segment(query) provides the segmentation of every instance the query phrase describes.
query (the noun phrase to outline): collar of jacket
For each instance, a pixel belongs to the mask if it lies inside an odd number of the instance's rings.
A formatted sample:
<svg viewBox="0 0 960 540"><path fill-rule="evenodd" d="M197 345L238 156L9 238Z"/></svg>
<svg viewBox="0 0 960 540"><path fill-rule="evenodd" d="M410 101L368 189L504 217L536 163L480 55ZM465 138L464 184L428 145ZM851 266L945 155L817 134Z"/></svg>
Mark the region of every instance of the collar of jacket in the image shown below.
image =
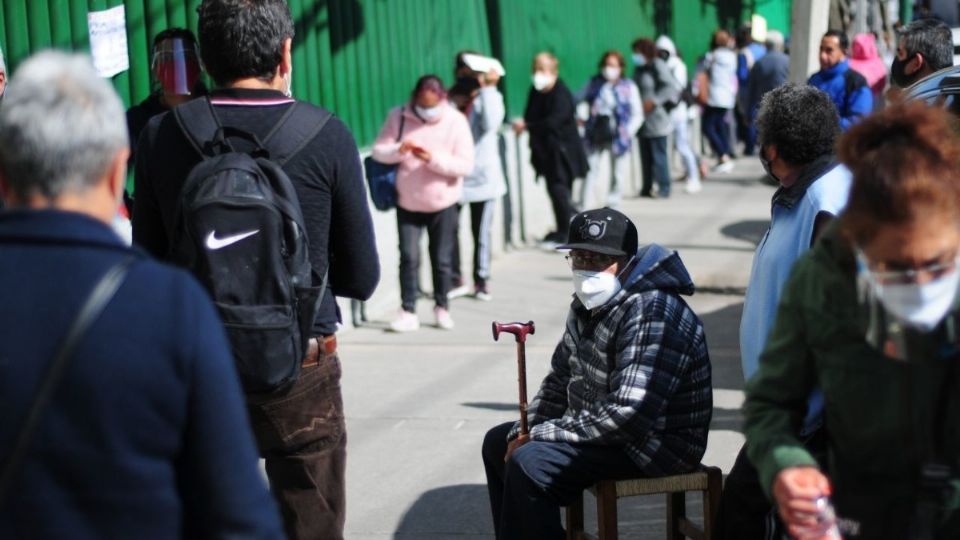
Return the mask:
<svg viewBox="0 0 960 540"><path fill-rule="evenodd" d="M785 188L781 186L774 194L772 200L772 206L779 205L789 209L793 207L805 194L807 190L815 181L837 165L836 157L831 154L825 154L812 162L800 172L795 182L789 187Z"/></svg>
<svg viewBox="0 0 960 540"><path fill-rule="evenodd" d="M289 99L284 93L278 90L271 89L249 88L219 88L212 91L210 94L211 99L220 98L243 100L266 100Z"/></svg>
<svg viewBox="0 0 960 540"><path fill-rule="evenodd" d="M35 210L15 209L0 213L0 244L7 242L26 242L33 243L86 245L128 251L129 249L108 225L92 217L80 213L49 209Z"/></svg>
<svg viewBox="0 0 960 540"><path fill-rule="evenodd" d="M841 75L849 69L849 59L845 59L835 65L831 67L826 69L822 69L820 72L824 79L831 79L839 75Z"/></svg>

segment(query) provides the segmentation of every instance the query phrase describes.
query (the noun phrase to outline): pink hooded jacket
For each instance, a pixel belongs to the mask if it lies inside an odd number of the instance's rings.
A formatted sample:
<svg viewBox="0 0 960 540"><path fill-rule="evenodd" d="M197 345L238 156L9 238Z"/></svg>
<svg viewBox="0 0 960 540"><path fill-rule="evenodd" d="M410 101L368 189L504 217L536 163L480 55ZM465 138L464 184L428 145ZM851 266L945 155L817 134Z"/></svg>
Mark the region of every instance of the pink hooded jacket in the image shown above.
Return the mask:
<svg viewBox="0 0 960 540"><path fill-rule="evenodd" d="M474 142L467 119L445 100L439 106L444 108L438 118L426 123L413 113L410 104L403 105L404 129L401 141L408 141L429 151L432 158L427 164L410 153L400 156L399 149L401 145L397 140L400 123L400 107L391 110L385 124L373 145L372 154L373 158L383 163L399 163L396 186L398 197L398 206L408 211L429 213L443 210L459 202L462 192L463 177L471 173L474 167Z"/></svg>
<svg viewBox="0 0 960 540"><path fill-rule="evenodd" d="M852 47L852 55L849 61L849 67L864 76L868 84L875 95L881 93L886 85L887 67L878 54L874 36L869 33L856 34Z"/></svg>

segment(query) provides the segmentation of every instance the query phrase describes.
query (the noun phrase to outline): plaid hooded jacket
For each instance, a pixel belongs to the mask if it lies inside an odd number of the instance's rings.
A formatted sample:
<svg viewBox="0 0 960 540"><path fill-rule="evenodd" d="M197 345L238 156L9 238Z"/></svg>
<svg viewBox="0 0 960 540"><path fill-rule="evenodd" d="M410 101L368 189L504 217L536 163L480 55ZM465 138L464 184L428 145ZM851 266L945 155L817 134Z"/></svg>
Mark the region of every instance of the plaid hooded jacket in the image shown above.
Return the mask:
<svg viewBox="0 0 960 540"><path fill-rule="evenodd" d="M692 281L677 253L651 243L637 252L638 263L621 291L606 304L591 312L574 298L563 337L552 356L552 367L528 410L531 440L615 446L621 446L646 474L657 476L686 472L696 467L704 454L712 411L711 367L702 323L681 297L694 292ZM508 438L515 438L520 428L517 422Z"/></svg>

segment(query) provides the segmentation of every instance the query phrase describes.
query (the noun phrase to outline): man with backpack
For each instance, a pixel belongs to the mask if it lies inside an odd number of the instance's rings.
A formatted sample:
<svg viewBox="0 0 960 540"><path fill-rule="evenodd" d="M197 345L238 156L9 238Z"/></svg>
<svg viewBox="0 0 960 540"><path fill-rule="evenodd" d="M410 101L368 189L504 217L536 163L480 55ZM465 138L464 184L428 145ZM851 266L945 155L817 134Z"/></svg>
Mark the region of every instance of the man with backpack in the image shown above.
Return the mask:
<svg viewBox="0 0 960 540"><path fill-rule="evenodd" d="M829 30L822 38L819 51L819 59L821 70L811 76L808 81L809 84L827 93L835 104L840 118L841 129L845 131L855 123L872 112L873 106L873 96L865 78L859 73L850 68L846 53L849 47L849 40L844 32L837 30Z"/></svg>
<svg viewBox="0 0 960 540"><path fill-rule="evenodd" d="M225 324L248 403L248 410L269 480L291 538L342 538L345 510L345 431L335 333L340 316L333 295L366 300L379 281L379 263L356 144L347 127L327 111L291 98L293 20L284 0L204 0L199 8L198 34L202 60L217 88L208 98L195 100L151 120L141 136L136 165L134 240L153 254L190 268L212 295Z"/></svg>

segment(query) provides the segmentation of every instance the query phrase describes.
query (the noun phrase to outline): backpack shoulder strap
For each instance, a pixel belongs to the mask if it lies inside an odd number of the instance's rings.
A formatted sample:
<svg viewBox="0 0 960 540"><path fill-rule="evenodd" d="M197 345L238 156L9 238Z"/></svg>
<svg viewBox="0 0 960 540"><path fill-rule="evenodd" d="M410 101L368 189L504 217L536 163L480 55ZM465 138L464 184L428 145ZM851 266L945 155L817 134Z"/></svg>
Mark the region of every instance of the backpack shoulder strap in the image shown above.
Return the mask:
<svg viewBox="0 0 960 540"><path fill-rule="evenodd" d="M307 104L295 101L288 109L277 123L264 138L263 142L269 150L271 160L282 167L286 162L300 151L316 137L332 117L332 113L324 109L313 107Z"/></svg>
<svg viewBox="0 0 960 540"><path fill-rule="evenodd" d="M219 120L208 97L203 97L188 102L174 108L172 112L175 119L188 141L201 156L211 156L209 142L213 141L217 132L222 127Z"/></svg>

